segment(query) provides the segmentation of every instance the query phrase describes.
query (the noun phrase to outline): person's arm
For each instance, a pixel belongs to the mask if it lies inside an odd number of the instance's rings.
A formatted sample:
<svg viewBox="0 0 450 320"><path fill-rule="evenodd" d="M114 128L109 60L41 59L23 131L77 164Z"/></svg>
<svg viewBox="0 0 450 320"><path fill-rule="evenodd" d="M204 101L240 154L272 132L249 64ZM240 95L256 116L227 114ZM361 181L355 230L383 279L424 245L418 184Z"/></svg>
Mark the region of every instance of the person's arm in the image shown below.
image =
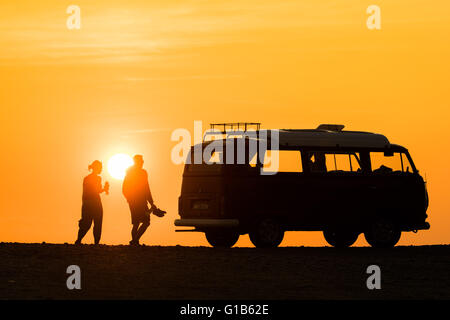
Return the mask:
<svg viewBox="0 0 450 320"><path fill-rule="evenodd" d="M109 194L109 190L110 186L108 181L106 181L103 188L103 193L104 191L107 195Z"/></svg>
<svg viewBox="0 0 450 320"><path fill-rule="evenodd" d="M105 187L102 186L102 178L98 176L94 176L88 180L84 178L83 185L85 188L90 188L91 192L99 194L106 192L107 195L109 191L109 183L105 181Z"/></svg>
<svg viewBox="0 0 450 320"><path fill-rule="evenodd" d="M145 182L146 180L145 187L145 193L147 201L149 202L152 207L154 205L154 201L151 193L148 181L148 175L146 171L144 171L145 173Z"/></svg>
<svg viewBox="0 0 450 320"><path fill-rule="evenodd" d="M95 183L94 188L95 186L95 192L99 194L100 194L105 191L104 190L102 186L102 184L101 177L95 177L96 179L95 178Z"/></svg>
<svg viewBox="0 0 450 320"><path fill-rule="evenodd" d="M129 198L129 175L127 174L124 179L123 181L122 188L122 192L126 199L128 200Z"/></svg>

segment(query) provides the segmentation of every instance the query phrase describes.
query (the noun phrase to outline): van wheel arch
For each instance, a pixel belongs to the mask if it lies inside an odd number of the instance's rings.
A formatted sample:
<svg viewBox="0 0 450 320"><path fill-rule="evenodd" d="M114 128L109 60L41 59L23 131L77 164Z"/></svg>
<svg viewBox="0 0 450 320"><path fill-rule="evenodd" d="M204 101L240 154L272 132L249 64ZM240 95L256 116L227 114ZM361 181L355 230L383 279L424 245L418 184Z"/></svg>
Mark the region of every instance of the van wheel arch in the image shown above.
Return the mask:
<svg viewBox="0 0 450 320"><path fill-rule="evenodd" d="M240 233L235 230L221 229L210 229L208 230L204 230L205 235L206 239L211 246L216 247L229 248L235 245L238 240L240 236Z"/></svg>
<svg viewBox="0 0 450 320"><path fill-rule="evenodd" d="M397 244L401 237L401 229L397 221L391 218L386 215L379 215L373 217L367 227L364 233L364 236L368 244L373 247L380 248L392 248Z"/></svg>
<svg viewBox="0 0 450 320"><path fill-rule="evenodd" d="M285 230L280 222L272 218L262 218L257 221L254 225L249 232L249 236L252 243L258 248L265 248L276 247L280 245L284 237Z"/></svg>
<svg viewBox="0 0 450 320"><path fill-rule="evenodd" d="M334 247L338 248L342 248L349 247L355 243L358 238L360 233L355 231L345 230L339 230L327 229L323 231L323 233L324 237L328 244L329 244Z"/></svg>

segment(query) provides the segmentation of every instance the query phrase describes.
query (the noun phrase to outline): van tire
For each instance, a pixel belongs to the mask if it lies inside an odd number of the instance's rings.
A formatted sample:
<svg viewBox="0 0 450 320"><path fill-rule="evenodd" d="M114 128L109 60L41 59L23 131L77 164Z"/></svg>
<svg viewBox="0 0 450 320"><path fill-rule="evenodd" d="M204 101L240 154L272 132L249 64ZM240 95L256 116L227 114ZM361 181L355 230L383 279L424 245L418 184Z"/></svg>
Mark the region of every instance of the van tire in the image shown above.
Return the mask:
<svg viewBox="0 0 450 320"><path fill-rule="evenodd" d="M249 236L252 243L258 248L265 248L276 247L280 245L284 237L284 231L279 223L272 219L264 219L259 221L253 229L249 232Z"/></svg>
<svg viewBox="0 0 450 320"><path fill-rule="evenodd" d="M369 227L367 231L364 234L366 240L370 246L377 248L392 248L397 244L400 239L401 235L401 231L397 224L391 220L386 218L377 218Z"/></svg>
<svg viewBox="0 0 450 320"><path fill-rule="evenodd" d="M342 248L349 247L355 243L359 236L359 233L351 231L342 231L324 230L323 233L324 237L328 244L329 244L334 247L338 248Z"/></svg>
<svg viewBox="0 0 450 320"><path fill-rule="evenodd" d="M205 231L205 235L208 242L211 246L216 247L229 248L233 246L238 241L240 234L234 231L226 230L212 230L208 231Z"/></svg>

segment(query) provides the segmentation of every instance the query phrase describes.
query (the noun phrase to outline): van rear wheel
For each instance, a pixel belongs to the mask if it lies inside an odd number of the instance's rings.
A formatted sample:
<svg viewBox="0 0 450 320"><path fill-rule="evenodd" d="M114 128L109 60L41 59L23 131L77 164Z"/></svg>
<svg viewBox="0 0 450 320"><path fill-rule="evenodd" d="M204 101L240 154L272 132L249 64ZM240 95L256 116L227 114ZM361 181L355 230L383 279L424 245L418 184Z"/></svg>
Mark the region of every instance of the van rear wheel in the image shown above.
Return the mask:
<svg viewBox="0 0 450 320"><path fill-rule="evenodd" d="M284 231L280 225L275 220L269 219L264 219L259 221L253 230L249 232L249 236L252 243L258 248L263 248L276 247L281 244L284 236Z"/></svg>
<svg viewBox="0 0 450 320"><path fill-rule="evenodd" d="M325 239L330 245L334 247L341 248L348 247L354 244L358 238L359 234L359 233L351 231L342 231L325 230L323 233Z"/></svg>
<svg viewBox="0 0 450 320"><path fill-rule="evenodd" d="M229 230L207 230L209 231L205 231L205 235L208 242L211 246L216 247L230 248L231 247L238 241L240 234L237 232Z"/></svg>
<svg viewBox="0 0 450 320"><path fill-rule="evenodd" d="M396 224L392 221L388 219L382 218L378 218L373 222L369 228L364 234L366 240L372 247L383 248L391 248L395 246L398 242L401 236L401 231Z"/></svg>

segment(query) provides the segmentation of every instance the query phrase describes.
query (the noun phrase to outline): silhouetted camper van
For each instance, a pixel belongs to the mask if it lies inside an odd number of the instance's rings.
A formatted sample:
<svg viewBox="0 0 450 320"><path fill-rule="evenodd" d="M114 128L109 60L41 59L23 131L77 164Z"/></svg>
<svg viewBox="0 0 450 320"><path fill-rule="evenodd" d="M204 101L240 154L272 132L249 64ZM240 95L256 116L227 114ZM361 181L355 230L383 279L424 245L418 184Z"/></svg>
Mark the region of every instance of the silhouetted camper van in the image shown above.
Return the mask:
<svg viewBox="0 0 450 320"><path fill-rule="evenodd" d="M261 130L258 123L234 123L230 124L212 124L213 129L221 128L219 137L207 141L210 134L206 134L201 145L193 146L184 170L179 206L180 219L174 221L176 226L193 227L189 230L176 230L204 232L209 243L215 247L231 247L236 243L240 235L248 233L251 241L257 247L277 247L282 241L285 231L322 231L327 242L334 247L347 247L352 245L361 233L372 247L394 247L399 240L402 232L430 229L427 219L428 196L425 182L419 174L407 149L399 145L391 144L385 136L367 132L343 131L343 125L321 125L316 129ZM193 161L194 150L204 152L216 142L223 142L223 148L214 150L211 155L197 162ZM237 151L239 143L243 148L244 156ZM279 160L275 167L272 162Z"/></svg>

